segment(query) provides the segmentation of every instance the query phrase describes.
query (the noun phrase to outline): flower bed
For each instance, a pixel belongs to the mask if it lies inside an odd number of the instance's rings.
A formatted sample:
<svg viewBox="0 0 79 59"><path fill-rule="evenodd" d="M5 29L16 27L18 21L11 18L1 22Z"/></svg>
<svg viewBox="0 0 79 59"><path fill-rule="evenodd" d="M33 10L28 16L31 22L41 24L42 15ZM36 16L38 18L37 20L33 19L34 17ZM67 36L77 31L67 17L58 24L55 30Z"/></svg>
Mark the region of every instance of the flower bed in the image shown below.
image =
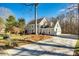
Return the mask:
<svg viewBox="0 0 79 59"><path fill-rule="evenodd" d="M44 40L50 38L51 38L51 36L43 35L31 35L31 40L33 41L37 41Z"/></svg>

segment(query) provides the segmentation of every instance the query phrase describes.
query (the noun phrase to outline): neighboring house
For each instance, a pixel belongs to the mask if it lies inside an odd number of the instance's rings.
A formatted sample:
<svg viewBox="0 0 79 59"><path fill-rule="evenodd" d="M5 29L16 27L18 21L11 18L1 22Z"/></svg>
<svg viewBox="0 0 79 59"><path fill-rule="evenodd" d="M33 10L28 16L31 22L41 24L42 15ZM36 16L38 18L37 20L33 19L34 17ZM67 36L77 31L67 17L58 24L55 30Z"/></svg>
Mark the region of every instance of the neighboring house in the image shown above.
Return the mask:
<svg viewBox="0 0 79 59"><path fill-rule="evenodd" d="M49 21L45 18L41 18L37 20L37 30L38 34L42 34L53 35L60 35L61 33L61 27L59 23L59 21L54 21L56 22ZM26 28L28 33L35 33L35 20L32 20L31 22L27 24Z"/></svg>

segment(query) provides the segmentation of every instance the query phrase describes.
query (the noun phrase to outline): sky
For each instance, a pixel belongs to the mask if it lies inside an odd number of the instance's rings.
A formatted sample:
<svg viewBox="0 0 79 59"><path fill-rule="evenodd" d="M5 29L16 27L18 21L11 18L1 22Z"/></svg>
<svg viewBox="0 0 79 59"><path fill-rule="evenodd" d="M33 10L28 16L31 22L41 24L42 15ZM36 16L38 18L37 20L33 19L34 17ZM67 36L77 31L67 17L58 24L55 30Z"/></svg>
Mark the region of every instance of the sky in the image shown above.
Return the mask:
<svg viewBox="0 0 79 59"><path fill-rule="evenodd" d="M25 6L24 4L16 3L0 3L0 9L1 7L5 9L6 7L8 11L9 9L10 13L13 14L16 18L17 19L21 17L23 17L26 21L27 23L34 19L34 6ZM38 18L44 17L48 17L48 18L52 17L56 17L60 12L61 14L61 10L62 11L69 5L66 3L39 3L37 9ZM1 13L1 12L0 11L0 13ZM8 12L8 13L9 13L9 12Z"/></svg>

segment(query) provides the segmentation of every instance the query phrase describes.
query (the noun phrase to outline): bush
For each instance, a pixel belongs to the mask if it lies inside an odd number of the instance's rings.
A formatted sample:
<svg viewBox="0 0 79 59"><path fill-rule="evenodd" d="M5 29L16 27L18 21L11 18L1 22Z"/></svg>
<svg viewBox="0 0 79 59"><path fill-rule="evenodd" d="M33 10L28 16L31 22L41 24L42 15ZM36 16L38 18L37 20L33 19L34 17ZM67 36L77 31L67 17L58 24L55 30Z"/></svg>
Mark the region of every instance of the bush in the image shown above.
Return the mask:
<svg viewBox="0 0 79 59"><path fill-rule="evenodd" d="M3 39L3 35L0 34L0 39Z"/></svg>
<svg viewBox="0 0 79 59"><path fill-rule="evenodd" d="M17 42L13 42L10 44L14 47L17 47L18 46Z"/></svg>
<svg viewBox="0 0 79 59"><path fill-rule="evenodd" d="M8 39L9 37L9 35L5 34L4 36L3 34L3 39Z"/></svg>
<svg viewBox="0 0 79 59"><path fill-rule="evenodd" d="M13 40L8 41L7 39L6 45L7 47L12 48L19 46L18 45L18 43Z"/></svg>

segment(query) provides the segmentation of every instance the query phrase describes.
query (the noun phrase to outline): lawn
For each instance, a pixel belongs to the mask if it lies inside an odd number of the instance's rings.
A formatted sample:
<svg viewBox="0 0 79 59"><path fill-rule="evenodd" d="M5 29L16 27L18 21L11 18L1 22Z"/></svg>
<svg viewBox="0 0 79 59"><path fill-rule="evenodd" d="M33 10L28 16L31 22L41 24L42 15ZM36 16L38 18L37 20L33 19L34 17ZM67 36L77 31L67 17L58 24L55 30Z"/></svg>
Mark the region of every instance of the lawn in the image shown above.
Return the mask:
<svg viewBox="0 0 79 59"><path fill-rule="evenodd" d="M12 34L11 37L11 39L20 40L25 40L29 39L27 40L37 41L47 39L52 37L53 36L45 35L31 35L33 34L29 35L17 35L13 34L15 35Z"/></svg>
<svg viewBox="0 0 79 59"><path fill-rule="evenodd" d="M33 41L36 42L41 40L45 40L51 38L51 36L47 35L34 35L30 34L32 35L20 35L22 36L18 35L11 35L11 38L14 39L12 40L17 42L19 46L22 45L32 43L29 41Z"/></svg>
<svg viewBox="0 0 79 59"><path fill-rule="evenodd" d="M78 39L76 44L74 54L75 56L79 56L79 39Z"/></svg>
<svg viewBox="0 0 79 59"><path fill-rule="evenodd" d="M18 35L14 34L10 34L11 38L11 41L16 43L17 45L18 46L19 46L32 43L31 41L38 42L36 41L45 40L51 38L53 36L45 35L31 35L33 34L27 35L22 35L16 34ZM10 43L5 39L6 40L2 39L0 41L0 46L1 44L6 46L6 44ZM14 47L16 47L15 45ZM1 36L1 38L2 38L2 37Z"/></svg>

